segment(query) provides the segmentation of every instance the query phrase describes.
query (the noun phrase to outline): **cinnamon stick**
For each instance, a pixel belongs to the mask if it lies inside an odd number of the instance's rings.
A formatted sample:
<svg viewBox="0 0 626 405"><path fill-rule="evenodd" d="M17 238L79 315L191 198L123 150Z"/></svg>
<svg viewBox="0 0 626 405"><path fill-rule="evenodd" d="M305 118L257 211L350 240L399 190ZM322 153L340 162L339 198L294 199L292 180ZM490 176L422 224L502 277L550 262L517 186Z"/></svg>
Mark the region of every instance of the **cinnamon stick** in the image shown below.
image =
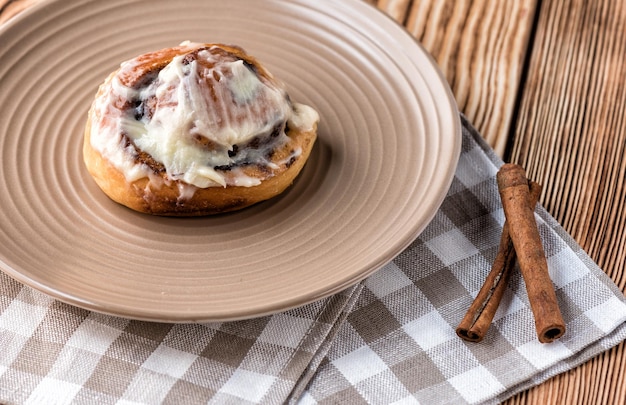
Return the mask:
<svg viewBox="0 0 626 405"><path fill-rule="evenodd" d="M504 164L497 175L498 186L506 219L509 224L509 233L515 249L519 265L526 287L531 308L534 314L536 331L540 342L549 343L562 336L565 331L565 325L558 304L554 288L548 272L547 262L533 211L528 203L529 199L529 192L528 181L524 170L521 166L514 164Z"/></svg>
<svg viewBox="0 0 626 405"><path fill-rule="evenodd" d="M509 225L506 220L503 227L498 251L490 272L476 297L456 330L457 335L466 341L479 342L484 338L494 317L506 288L511 273L515 263L516 253L509 232ZM529 180L529 206L534 207L537 203L542 187L537 183Z"/></svg>

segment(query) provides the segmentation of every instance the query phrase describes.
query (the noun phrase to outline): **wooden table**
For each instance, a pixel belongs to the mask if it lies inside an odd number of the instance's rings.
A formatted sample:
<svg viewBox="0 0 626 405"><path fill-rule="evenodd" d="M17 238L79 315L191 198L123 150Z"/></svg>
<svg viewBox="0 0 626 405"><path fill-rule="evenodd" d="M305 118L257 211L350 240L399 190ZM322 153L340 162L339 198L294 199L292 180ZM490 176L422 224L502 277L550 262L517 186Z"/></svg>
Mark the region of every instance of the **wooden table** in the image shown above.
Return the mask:
<svg viewBox="0 0 626 405"><path fill-rule="evenodd" d="M509 2L498 0L366 0L383 10L406 27L435 57L455 94L459 107L505 161L518 163L526 168L529 176L544 186L541 202L622 290L626 289L626 106L626 2L611 0L518 0ZM626 352L623 344L574 369L510 399L507 404L626 404ZM0 0L0 24L15 14L41 0Z"/></svg>

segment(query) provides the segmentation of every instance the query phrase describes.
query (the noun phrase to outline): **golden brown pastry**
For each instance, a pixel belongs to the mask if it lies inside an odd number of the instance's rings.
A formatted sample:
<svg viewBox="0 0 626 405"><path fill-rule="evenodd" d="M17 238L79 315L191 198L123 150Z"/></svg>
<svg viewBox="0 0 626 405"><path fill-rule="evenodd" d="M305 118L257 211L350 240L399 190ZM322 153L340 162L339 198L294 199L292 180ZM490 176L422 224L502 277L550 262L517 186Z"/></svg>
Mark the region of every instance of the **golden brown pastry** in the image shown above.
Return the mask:
<svg viewBox="0 0 626 405"><path fill-rule="evenodd" d="M255 59L238 47L215 44L202 44L185 42L179 46L145 54L123 63L99 88L89 113L84 136L83 155L88 170L102 190L114 201L141 212L169 216L199 216L237 210L280 194L293 182L308 158L316 137L318 113L310 107L292 102L281 84Z"/></svg>

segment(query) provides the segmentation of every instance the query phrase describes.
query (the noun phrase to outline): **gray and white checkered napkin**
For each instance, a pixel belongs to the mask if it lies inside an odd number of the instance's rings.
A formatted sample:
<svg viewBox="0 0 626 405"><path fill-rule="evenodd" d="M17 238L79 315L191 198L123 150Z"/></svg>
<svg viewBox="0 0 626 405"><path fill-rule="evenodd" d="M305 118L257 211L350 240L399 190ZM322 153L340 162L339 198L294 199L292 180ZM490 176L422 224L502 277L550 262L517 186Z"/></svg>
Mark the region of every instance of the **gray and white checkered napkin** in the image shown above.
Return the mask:
<svg viewBox="0 0 626 405"><path fill-rule="evenodd" d="M489 332L481 344L460 341L454 331L488 273L494 259L504 218L494 179L500 162L468 122L463 121L463 150L454 182L436 218L413 244L388 265L362 283L339 294L306 306L268 317L230 323L179 325L138 322L97 314L57 302L0 274L0 403L94 403L145 404L168 403L357 403L466 403L497 402L587 360L626 338L626 301L622 293L543 209L536 210L551 273L569 332L555 343L545 345L537 342L531 313L519 271L513 277Z"/></svg>

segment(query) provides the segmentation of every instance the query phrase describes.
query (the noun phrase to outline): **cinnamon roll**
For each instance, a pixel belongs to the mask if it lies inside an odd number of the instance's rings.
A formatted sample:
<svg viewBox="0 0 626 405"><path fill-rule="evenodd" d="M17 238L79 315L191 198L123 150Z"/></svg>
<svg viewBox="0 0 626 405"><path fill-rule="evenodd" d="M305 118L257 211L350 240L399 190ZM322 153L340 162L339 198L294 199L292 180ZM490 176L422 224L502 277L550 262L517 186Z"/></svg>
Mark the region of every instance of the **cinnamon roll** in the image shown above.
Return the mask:
<svg viewBox="0 0 626 405"><path fill-rule="evenodd" d="M89 112L84 136L83 155L86 166L100 188L113 200L139 212L171 216L198 216L237 210L278 195L290 185L304 166L314 144L319 116L313 108L291 101L282 84L271 75L260 62L236 46L184 42L179 46L148 53L125 62L100 85Z"/></svg>

